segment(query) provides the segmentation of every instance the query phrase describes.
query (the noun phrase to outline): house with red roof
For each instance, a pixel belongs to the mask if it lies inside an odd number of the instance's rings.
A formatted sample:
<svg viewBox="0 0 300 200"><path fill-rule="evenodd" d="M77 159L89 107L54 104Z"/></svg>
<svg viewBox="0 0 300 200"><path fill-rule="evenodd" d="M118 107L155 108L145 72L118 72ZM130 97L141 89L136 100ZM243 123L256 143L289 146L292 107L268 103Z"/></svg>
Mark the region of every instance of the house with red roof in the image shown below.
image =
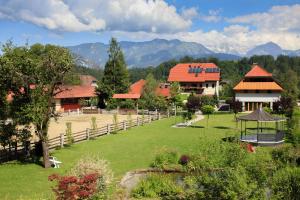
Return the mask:
<svg viewBox="0 0 300 200"><path fill-rule="evenodd" d="M114 94L113 97L115 99L138 99L141 97L143 90L143 88L146 83L147 82L143 79L140 80L136 82L131 85L128 93L118 94ZM170 96L170 91L169 84L166 84L160 83L156 90L157 95L164 96L162 97L169 98Z"/></svg>
<svg viewBox="0 0 300 200"><path fill-rule="evenodd" d="M220 70L216 64L212 63L179 63L171 69L168 78L168 82L179 82L181 89L183 93L193 93L201 95L219 95Z"/></svg>
<svg viewBox="0 0 300 200"><path fill-rule="evenodd" d="M268 107L273 108L273 102L280 100L281 94L283 88L273 79L272 74L267 71L261 67L257 65L253 65L252 68L244 77L234 88L235 96L236 100L242 102L243 107L243 111L251 111L255 110L260 107Z"/></svg>
<svg viewBox="0 0 300 200"><path fill-rule="evenodd" d="M96 82L98 81L93 76L87 75L81 75L79 76L80 80L80 85L65 85L60 87L60 91L56 94L54 98L55 100L55 105L56 111L62 112L72 110L80 109L82 105L80 105L81 100L82 101L88 101L92 98L97 97L97 94L95 93L95 89L97 86Z"/></svg>

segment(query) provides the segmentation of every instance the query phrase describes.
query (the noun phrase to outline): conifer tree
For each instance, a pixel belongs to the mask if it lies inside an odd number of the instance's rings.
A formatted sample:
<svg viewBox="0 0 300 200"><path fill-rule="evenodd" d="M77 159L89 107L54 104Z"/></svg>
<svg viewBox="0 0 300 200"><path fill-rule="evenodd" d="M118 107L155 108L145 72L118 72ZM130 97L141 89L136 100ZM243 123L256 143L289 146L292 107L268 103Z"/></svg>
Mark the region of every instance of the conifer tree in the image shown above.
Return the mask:
<svg viewBox="0 0 300 200"><path fill-rule="evenodd" d="M118 93L125 93L128 91L129 81L129 76L126 65L123 53L116 39L112 38L110 42L110 45L108 51L109 56L108 60L105 65L104 74L103 78L102 79L99 84L97 91L100 97L100 106L103 107L105 102L106 101L111 98L113 94Z"/></svg>

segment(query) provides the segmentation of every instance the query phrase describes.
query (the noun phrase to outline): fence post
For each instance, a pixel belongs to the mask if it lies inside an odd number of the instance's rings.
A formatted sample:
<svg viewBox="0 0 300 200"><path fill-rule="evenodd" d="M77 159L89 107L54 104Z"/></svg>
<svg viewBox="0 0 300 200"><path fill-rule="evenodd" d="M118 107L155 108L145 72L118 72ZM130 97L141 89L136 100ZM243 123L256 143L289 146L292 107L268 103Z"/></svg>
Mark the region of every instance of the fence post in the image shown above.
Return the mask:
<svg viewBox="0 0 300 200"><path fill-rule="evenodd" d="M86 137L88 141L90 138L90 129L88 127L86 130Z"/></svg>
<svg viewBox="0 0 300 200"><path fill-rule="evenodd" d="M137 119L137 126L140 126L140 121L138 116Z"/></svg>
<svg viewBox="0 0 300 200"><path fill-rule="evenodd" d="M64 146L64 133L61 133L60 136L60 145L62 149Z"/></svg>
<svg viewBox="0 0 300 200"><path fill-rule="evenodd" d="M158 114L158 120L162 119L161 118L161 116L159 112Z"/></svg>
<svg viewBox="0 0 300 200"><path fill-rule="evenodd" d="M126 124L127 126L125 119L123 122L123 130L126 130L127 128Z"/></svg>
<svg viewBox="0 0 300 200"><path fill-rule="evenodd" d="M111 128L109 123L108 125L107 123L107 133L109 136L110 132L110 128Z"/></svg>
<svg viewBox="0 0 300 200"><path fill-rule="evenodd" d="M171 117L170 116L170 113L168 108L167 113L167 118Z"/></svg>
<svg viewBox="0 0 300 200"><path fill-rule="evenodd" d="M102 113L101 112L100 108L98 108L98 114Z"/></svg>
<svg viewBox="0 0 300 200"><path fill-rule="evenodd" d="M151 115L149 115L148 122L151 123Z"/></svg>
<svg viewBox="0 0 300 200"><path fill-rule="evenodd" d="M80 115L80 110L81 109L77 108L77 114Z"/></svg>

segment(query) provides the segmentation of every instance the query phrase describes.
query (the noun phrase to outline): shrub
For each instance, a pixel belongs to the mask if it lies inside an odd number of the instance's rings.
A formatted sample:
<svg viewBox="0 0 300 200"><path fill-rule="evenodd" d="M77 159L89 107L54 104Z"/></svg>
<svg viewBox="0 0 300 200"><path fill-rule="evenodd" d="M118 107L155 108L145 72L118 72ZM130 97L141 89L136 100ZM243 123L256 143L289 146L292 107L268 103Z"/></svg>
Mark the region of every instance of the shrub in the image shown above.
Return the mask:
<svg viewBox="0 0 300 200"><path fill-rule="evenodd" d="M198 110L199 110L201 104L200 99L200 97L193 94L191 94L188 98L187 100L186 107L189 113L190 112L194 113Z"/></svg>
<svg viewBox="0 0 300 200"><path fill-rule="evenodd" d="M280 146L282 147L277 147L273 149L271 153L273 160L277 162L278 165L282 166L289 165L296 166L296 165L300 166L300 149L299 147L285 146Z"/></svg>
<svg viewBox="0 0 300 200"><path fill-rule="evenodd" d="M204 95L200 97L200 101L202 106L205 105L209 105L213 106L213 107L217 105L218 101L217 102L217 97L215 96L210 96Z"/></svg>
<svg viewBox="0 0 300 200"><path fill-rule="evenodd" d="M94 196L97 192L97 184L98 174L96 173L91 173L93 174L88 174L81 177L73 176L61 176L54 174L49 176L48 179L51 181L57 181L57 186L52 188L58 200L67 200L84 199L88 199Z"/></svg>
<svg viewBox="0 0 300 200"><path fill-rule="evenodd" d="M189 111L185 112L182 112L182 117L183 121L191 120L193 117L193 113Z"/></svg>
<svg viewBox="0 0 300 200"><path fill-rule="evenodd" d="M108 162L102 159L98 156L93 155L89 155L80 159L71 170L70 169L69 175L81 178L89 174L97 174L97 191L101 193L104 193L111 182L113 177L112 171L111 171L109 167Z"/></svg>
<svg viewBox="0 0 300 200"><path fill-rule="evenodd" d="M153 162L151 165L152 167L164 169L168 167L171 167L177 164L178 164L178 162L179 156L177 151L171 149L163 148L157 153Z"/></svg>
<svg viewBox="0 0 300 200"><path fill-rule="evenodd" d="M74 142L74 137L72 135L72 123L71 122L67 122L66 124L67 130L66 128L67 143L69 145L73 144Z"/></svg>
<svg viewBox="0 0 300 200"><path fill-rule="evenodd" d="M120 108L127 109L135 109L135 104L134 100L130 99L126 99L126 100L120 102Z"/></svg>
<svg viewBox="0 0 300 200"><path fill-rule="evenodd" d="M300 191L300 168L291 168L287 167L280 170L275 173L273 177L272 184L272 193L273 191L272 199L282 199L297 200L299 199Z"/></svg>
<svg viewBox="0 0 300 200"><path fill-rule="evenodd" d="M183 189L180 186L176 185L176 183L172 176L168 175L163 175L151 174L153 175L149 175L146 179L141 181L138 185L132 192L132 196L136 198L157 198L161 197L164 199L179 199L178 197L183 193Z"/></svg>
<svg viewBox="0 0 300 200"><path fill-rule="evenodd" d="M183 165L187 165L190 160L190 157L187 155L182 155L179 160L179 164Z"/></svg>
<svg viewBox="0 0 300 200"><path fill-rule="evenodd" d="M268 107L263 107L263 110L268 113L271 113L272 111L272 109Z"/></svg>

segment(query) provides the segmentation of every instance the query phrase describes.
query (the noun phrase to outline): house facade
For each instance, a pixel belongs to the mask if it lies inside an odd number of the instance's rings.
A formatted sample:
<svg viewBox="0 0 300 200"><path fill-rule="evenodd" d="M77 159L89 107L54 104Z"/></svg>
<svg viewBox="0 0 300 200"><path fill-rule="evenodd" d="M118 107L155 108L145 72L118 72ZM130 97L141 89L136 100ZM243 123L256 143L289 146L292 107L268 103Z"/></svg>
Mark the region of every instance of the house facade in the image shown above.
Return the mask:
<svg viewBox="0 0 300 200"><path fill-rule="evenodd" d="M179 63L171 69L169 74L168 81L170 83L174 82L178 82L180 85L182 93L194 93L200 95L215 95L219 96L220 70L218 66L213 63Z"/></svg>
<svg viewBox="0 0 300 200"><path fill-rule="evenodd" d="M273 108L273 103L280 100L281 94L283 90L281 86L274 80L271 73L269 73L261 67L257 65L253 65L252 68L244 77L234 88L235 95L235 99L242 102L243 107L243 111L251 111L255 110L260 107L266 107Z"/></svg>

